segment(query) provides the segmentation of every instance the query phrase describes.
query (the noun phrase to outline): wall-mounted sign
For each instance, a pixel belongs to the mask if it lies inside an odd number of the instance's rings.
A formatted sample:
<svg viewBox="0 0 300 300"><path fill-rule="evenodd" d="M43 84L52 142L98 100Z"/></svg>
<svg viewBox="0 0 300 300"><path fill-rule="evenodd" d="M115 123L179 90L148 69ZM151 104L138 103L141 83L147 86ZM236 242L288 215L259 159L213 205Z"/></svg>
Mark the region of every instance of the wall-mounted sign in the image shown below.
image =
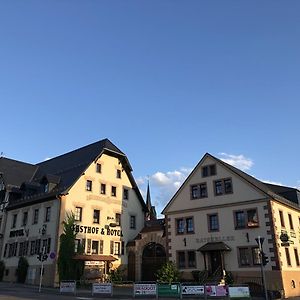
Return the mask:
<svg viewBox="0 0 300 300"><path fill-rule="evenodd" d="M123 236L122 230L118 229L113 229L109 227L105 228L94 227L92 226L78 225L74 225L74 229L73 227L74 232L79 233L85 233L95 234L115 236Z"/></svg>
<svg viewBox="0 0 300 300"><path fill-rule="evenodd" d="M280 240L284 243L288 242L289 241L289 237L287 233L281 233L280 238Z"/></svg>
<svg viewBox="0 0 300 300"><path fill-rule="evenodd" d="M16 230L10 231L10 233L9 237L21 237L25 235L28 236L29 234L29 229L23 230L25 229L18 229L20 230Z"/></svg>
<svg viewBox="0 0 300 300"><path fill-rule="evenodd" d="M196 239L196 243L205 243L212 242L229 241L234 241L235 239L235 237L233 236L218 236L214 237L210 237L198 238Z"/></svg>

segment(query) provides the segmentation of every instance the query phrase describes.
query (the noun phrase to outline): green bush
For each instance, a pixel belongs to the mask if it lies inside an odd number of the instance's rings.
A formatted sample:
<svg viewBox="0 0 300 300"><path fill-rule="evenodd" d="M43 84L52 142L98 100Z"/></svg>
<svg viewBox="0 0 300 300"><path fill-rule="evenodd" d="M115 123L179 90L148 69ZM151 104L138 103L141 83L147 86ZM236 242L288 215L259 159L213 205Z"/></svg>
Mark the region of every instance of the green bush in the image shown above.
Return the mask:
<svg viewBox="0 0 300 300"><path fill-rule="evenodd" d="M16 272L17 278L17 282L21 283L25 283L26 278L27 274L27 272L29 265L27 259L24 257L20 257L19 259L18 266Z"/></svg>
<svg viewBox="0 0 300 300"><path fill-rule="evenodd" d="M4 280L3 279L4 274L5 270L5 263L2 261L0 261L0 281Z"/></svg>
<svg viewBox="0 0 300 300"><path fill-rule="evenodd" d="M109 280L112 282L122 282L123 280L124 275L123 270L120 269L120 268L116 268L118 269L111 270L108 275L109 275Z"/></svg>
<svg viewBox="0 0 300 300"><path fill-rule="evenodd" d="M172 282L176 282L180 281L180 273L178 269L174 263L169 261L170 262L167 262L160 268L156 274L157 280L158 282L163 283L167 283L171 284Z"/></svg>

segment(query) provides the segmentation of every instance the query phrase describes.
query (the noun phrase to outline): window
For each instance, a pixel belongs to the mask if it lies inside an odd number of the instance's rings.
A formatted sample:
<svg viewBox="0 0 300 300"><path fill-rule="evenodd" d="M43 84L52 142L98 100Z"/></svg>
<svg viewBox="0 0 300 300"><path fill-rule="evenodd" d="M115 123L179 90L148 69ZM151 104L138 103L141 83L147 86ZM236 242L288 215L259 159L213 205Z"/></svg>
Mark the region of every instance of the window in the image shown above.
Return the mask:
<svg viewBox="0 0 300 300"><path fill-rule="evenodd" d="M120 180L121 176L121 170L119 169L117 169L116 174L116 178L119 178Z"/></svg>
<svg viewBox="0 0 300 300"><path fill-rule="evenodd" d="M185 268L196 268L196 253L197 252L189 250L191 251L178 251L177 254L177 262L178 268L182 269Z"/></svg>
<svg viewBox="0 0 300 300"><path fill-rule="evenodd" d="M113 254L117 255L121 255L121 246L120 242L115 242L114 245L115 250L114 248L115 253Z"/></svg>
<svg viewBox="0 0 300 300"><path fill-rule="evenodd" d="M219 231L219 225L218 218L218 214L211 214L209 215L208 216L208 231Z"/></svg>
<svg viewBox="0 0 300 300"><path fill-rule="evenodd" d="M75 213L74 215L75 221L82 221L82 207L75 207Z"/></svg>
<svg viewBox="0 0 300 300"><path fill-rule="evenodd" d="M112 254L113 256L114 252L114 241L110 241L110 254Z"/></svg>
<svg viewBox="0 0 300 300"><path fill-rule="evenodd" d="M192 185L191 186L191 198L192 200L197 199L203 198L207 197L207 187L206 183L200 183L202 184Z"/></svg>
<svg viewBox="0 0 300 300"><path fill-rule="evenodd" d="M282 227L285 227L285 225L283 213L282 211L279 211L280 221Z"/></svg>
<svg viewBox="0 0 300 300"><path fill-rule="evenodd" d="M179 251L177 252L178 264L178 268L185 268L185 252L183 251Z"/></svg>
<svg viewBox="0 0 300 300"><path fill-rule="evenodd" d="M225 194L229 194L233 193L232 183L232 179L230 178L226 179L224 179L218 180L214 182L215 190L215 194L216 196Z"/></svg>
<svg viewBox="0 0 300 300"><path fill-rule="evenodd" d="M96 171L97 173L101 173L102 169L102 168L100 163L97 163L96 166Z"/></svg>
<svg viewBox="0 0 300 300"><path fill-rule="evenodd" d="M177 219L176 222L176 230L177 234L183 234L184 232L184 219Z"/></svg>
<svg viewBox="0 0 300 300"><path fill-rule="evenodd" d="M106 194L106 184L101 184L100 193L104 195Z"/></svg>
<svg viewBox="0 0 300 300"><path fill-rule="evenodd" d="M289 266L291 266L291 260L289 250L289 248L285 248L286 259L288 267Z"/></svg>
<svg viewBox="0 0 300 300"><path fill-rule="evenodd" d="M88 254L91 253L91 239L87 239L87 252Z"/></svg>
<svg viewBox="0 0 300 300"><path fill-rule="evenodd" d="M80 245L80 239L75 239L75 243L74 252L77 253L78 253Z"/></svg>
<svg viewBox="0 0 300 300"><path fill-rule="evenodd" d="M44 186L44 192L47 193L49 192L49 183L46 183Z"/></svg>
<svg viewBox="0 0 300 300"><path fill-rule="evenodd" d="M34 211L33 220L33 224L37 224L38 223L39 215L39 209L35 209Z"/></svg>
<svg viewBox="0 0 300 300"><path fill-rule="evenodd" d="M294 230L293 222L292 217L292 215L290 214L288 214L289 223L291 231L292 230Z"/></svg>
<svg viewBox="0 0 300 300"><path fill-rule="evenodd" d="M297 248L294 248L294 254L297 267L298 266L300 266L300 264L298 252Z"/></svg>
<svg viewBox="0 0 300 300"><path fill-rule="evenodd" d="M23 212L22 225L22 226L26 226L27 225L28 217L28 212Z"/></svg>
<svg viewBox="0 0 300 300"><path fill-rule="evenodd" d="M17 219L17 214L14 214L12 220L12 224L11 228L15 228L16 227Z"/></svg>
<svg viewBox="0 0 300 300"><path fill-rule="evenodd" d="M99 242L97 241L92 241L92 254L98 254L99 244Z"/></svg>
<svg viewBox="0 0 300 300"><path fill-rule="evenodd" d="M93 217L93 223L95 223L99 224L100 220L100 210L94 210Z"/></svg>
<svg viewBox="0 0 300 300"><path fill-rule="evenodd" d="M209 165L205 166L202 167L202 177L206 177L216 175L216 166L214 163L213 165Z"/></svg>
<svg viewBox="0 0 300 300"><path fill-rule="evenodd" d="M116 188L117 187L113 186L111 188L111 196L116 197Z"/></svg>
<svg viewBox="0 0 300 300"><path fill-rule="evenodd" d="M46 207L45 220L45 222L49 222L50 221L51 211L51 207Z"/></svg>
<svg viewBox="0 0 300 300"><path fill-rule="evenodd" d="M254 209L250 209L238 211L235 211L234 213L235 229L251 228L259 226L257 209L256 208Z"/></svg>
<svg viewBox="0 0 300 300"><path fill-rule="evenodd" d="M92 191L92 181L91 180L87 180L86 183L86 191Z"/></svg>
<svg viewBox="0 0 300 300"><path fill-rule="evenodd" d="M195 251L187 251L188 263L188 267L191 268L195 268L196 266L196 256Z"/></svg>
<svg viewBox="0 0 300 300"><path fill-rule="evenodd" d="M115 215L115 221L117 222L115 222L117 226L120 226L121 224L121 214L117 213Z"/></svg>
<svg viewBox="0 0 300 300"><path fill-rule="evenodd" d="M191 217L187 218L186 219L186 232L189 233L194 233L193 218Z"/></svg>
<svg viewBox="0 0 300 300"><path fill-rule="evenodd" d="M259 248L257 247L253 247L252 250L252 261L253 265L260 265L261 261Z"/></svg>
<svg viewBox="0 0 300 300"><path fill-rule="evenodd" d="M130 229L136 229L136 217L134 216L130 216Z"/></svg>
<svg viewBox="0 0 300 300"><path fill-rule="evenodd" d="M129 190L124 188L123 191L123 198L124 200L128 200L129 198Z"/></svg>
<svg viewBox="0 0 300 300"><path fill-rule="evenodd" d="M185 217L187 218L183 218L177 219L175 220L176 224L176 233L179 234L189 234L194 233L194 228L193 217Z"/></svg>
<svg viewBox="0 0 300 300"><path fill-rule="evenodd" d="M240 266L250 266L251 259L250 254L251 254L249 250L249 248L240 248L238 249L239 253L239 262Z"/></svg>
<svg viewBox="0 0 300 300"><path fill-rule="evenodd" d="M104 241L102 240L100 240L100 245L99 254L103 254L104 245Z"/></svg>

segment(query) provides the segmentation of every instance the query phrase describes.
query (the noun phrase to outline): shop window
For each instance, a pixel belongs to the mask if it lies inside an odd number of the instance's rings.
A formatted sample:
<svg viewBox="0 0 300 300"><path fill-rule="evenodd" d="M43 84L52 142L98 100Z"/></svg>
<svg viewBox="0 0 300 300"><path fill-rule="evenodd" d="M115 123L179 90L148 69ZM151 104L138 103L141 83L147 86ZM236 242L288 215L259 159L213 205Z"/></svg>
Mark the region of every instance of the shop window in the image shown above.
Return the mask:
<svg viewBox="0 0 300 300"><path fill-rule="evenodd" d="M92 241L92 254L98 254L99 244L99 242L97 241Z"/></svg>

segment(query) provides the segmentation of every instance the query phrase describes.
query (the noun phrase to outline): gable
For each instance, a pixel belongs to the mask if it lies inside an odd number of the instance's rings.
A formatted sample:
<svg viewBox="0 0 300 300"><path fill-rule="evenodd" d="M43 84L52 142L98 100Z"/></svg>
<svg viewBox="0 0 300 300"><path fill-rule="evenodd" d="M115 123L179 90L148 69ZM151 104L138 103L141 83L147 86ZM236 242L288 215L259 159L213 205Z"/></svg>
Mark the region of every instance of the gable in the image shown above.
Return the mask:
<svg viewBox="0 0 300 300"><path fill-rule="evenodd" d="M173 212L203 208L216 205L225 205L230 203L234 203L257 200L258 199L266 198L266 194L248 182L242 177L217 159L207 153L200 161L163 211L164 214L169 214ZM192 198L191 192L193 186L198 186L202 185L202 193L205 188L207 196ZM216 181L224 189L224 185L231 182L232 186L232 193L229 188L225 194L223 189L223 194L216 195ZM215 166L216 175L210 174L210 166ZM208 173L203 174L203 167L208 167Z"/></svg>

